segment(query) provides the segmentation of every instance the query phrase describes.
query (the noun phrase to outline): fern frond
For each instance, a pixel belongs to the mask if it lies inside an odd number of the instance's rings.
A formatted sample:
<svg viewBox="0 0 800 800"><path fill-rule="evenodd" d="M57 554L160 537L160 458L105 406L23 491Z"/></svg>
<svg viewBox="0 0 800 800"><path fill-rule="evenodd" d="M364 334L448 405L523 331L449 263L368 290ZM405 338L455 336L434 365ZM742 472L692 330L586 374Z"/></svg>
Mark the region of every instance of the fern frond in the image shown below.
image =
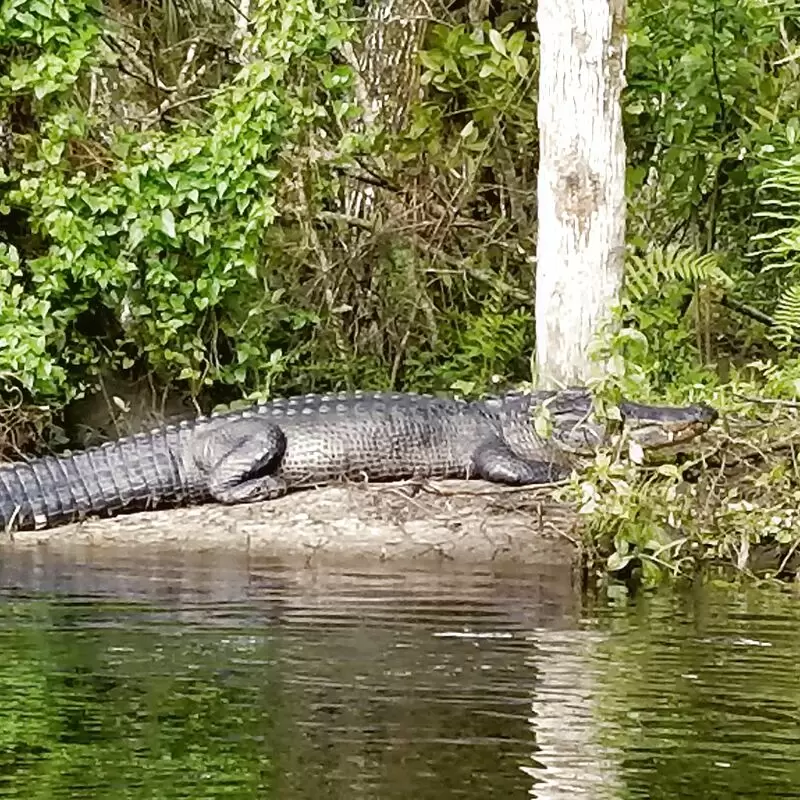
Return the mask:
<svg viewBox="0 0 800 800"><path fill-rule="evenodd" d="M788 344L789 340L800 332L800 283L793 283L784 290L778 300L773 316L775 323L775 340L779 343Z"/></svg>
<svg viewBox="0 0 800 800"><path fill-rule="evenodd" d="M716 252L703 254L693 249L687 248L668 247L666 248L654 248L642 255L632 254L628 256L626 275L626 289L631 299L637 302L652 294L660 294L665 282L683 283L693 286L704 284L729 288L733 281L719 265L720 256Z"/></svg>
<svg viewBox="0 0 800 800"><path fill-rule="evenodd" d="M758 244L752 255L764 260L768 268L792 270L796 268L800 251L800 153L788 159L775 159L765 178L761 183L759 207L754 216L766 222L767 229L753 237L753 242Z"/></svg>

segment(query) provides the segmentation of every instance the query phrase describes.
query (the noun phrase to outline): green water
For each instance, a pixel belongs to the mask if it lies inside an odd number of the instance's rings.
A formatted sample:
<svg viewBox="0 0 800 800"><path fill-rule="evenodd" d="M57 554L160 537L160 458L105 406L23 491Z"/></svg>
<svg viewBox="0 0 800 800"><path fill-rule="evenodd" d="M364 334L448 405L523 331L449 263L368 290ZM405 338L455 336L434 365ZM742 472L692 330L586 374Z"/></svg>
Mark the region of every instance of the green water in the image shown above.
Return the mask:
<svg viewBox="0 0 800 800"><path fill-rule="evenodd" d="M574 592L568 571L543 567L512 576L483 572L346 571L314 573L241 558L81 553L43 553L4 553L0 567L0 796L23 798L413 798L555 798L800 797L800 598L788 593L699 591L678 597L667 595L616 607L587 607Z"/></svg>

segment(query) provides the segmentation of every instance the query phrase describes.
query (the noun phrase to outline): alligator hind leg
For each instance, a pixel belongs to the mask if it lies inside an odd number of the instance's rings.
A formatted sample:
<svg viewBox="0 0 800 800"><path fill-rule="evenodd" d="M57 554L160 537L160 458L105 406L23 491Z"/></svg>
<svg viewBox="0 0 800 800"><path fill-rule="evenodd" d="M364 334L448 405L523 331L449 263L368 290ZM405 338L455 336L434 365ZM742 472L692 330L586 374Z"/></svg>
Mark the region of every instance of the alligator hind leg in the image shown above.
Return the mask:
<svg viewBox="0 0 800 800"><path fill-rule="evenodd" d="M260 418L245 417L235 420L225 420L225 425L215 426L211 424L208 430L200 433L195 442L195 465L205 474L209 493L216 501L227 504L245 503L277 498L287 492L286 482L277 473L286 448L286 438L280 427Z"/></svg>
<svg viewBox="0 0 800 800"><path fill-rule="evenodd" d="M473 466L475 470L475 476L493 482L512 485L529 485L547 483L563 480L569 476L571 471L557 463L541 461L531 461L520 458L501 440L486 443L480 446L473 456Z"/></svg>

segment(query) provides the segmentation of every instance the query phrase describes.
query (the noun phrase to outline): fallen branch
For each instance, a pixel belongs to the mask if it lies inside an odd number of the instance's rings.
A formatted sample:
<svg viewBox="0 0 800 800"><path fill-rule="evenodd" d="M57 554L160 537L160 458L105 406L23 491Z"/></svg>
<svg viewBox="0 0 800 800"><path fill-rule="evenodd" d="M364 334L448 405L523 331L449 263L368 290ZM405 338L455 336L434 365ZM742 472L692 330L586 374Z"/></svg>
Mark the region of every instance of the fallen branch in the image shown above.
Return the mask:
<svg viewBox="0 0 800 800"><path fill-rule="evenodd" d="M750 318L761 323L770 328L775 328L779 325L776 320L765 313L753 307L729 297L723 295L718 302L727 308ZM792 335L788 338L794 343L800 345L800 336Z"/></svg>
<svg viewBox="0 0 800 800"><path fill-rule="evenodd" d="M744 401L756 404L778 406L795 409L800 409L800 402L791 401L782 399L764 398L741 394L737 393L733 393L733 396Z"/></svg>

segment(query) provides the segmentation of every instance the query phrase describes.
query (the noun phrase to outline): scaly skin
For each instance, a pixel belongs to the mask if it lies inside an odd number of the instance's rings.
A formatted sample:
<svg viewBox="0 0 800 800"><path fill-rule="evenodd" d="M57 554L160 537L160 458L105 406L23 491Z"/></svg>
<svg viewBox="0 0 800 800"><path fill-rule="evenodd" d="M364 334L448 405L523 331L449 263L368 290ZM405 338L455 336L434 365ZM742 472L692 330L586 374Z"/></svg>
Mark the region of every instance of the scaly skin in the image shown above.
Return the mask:
<svg viewBox="0 0 800 800"><path fill-rule="evenodd" d="M268 402L245 410L218 414L128 437L88 450L0 466L0 525L7 530L51 527L91 515L209 502L242 503L275 498L290 490L345 479L380 481L419 478L481 478L500 483L520 485L543 483L566 476L565 454L591 450L607 438L603 428L590 420L591 396L581 389L555 393L512 394L475 402L410 394L365 394L312 395ZM630 405L632 427L662 435L671 426L683 442L708 429L717 413L705 407L674 409ZM545 440L535 432L532 416L548 406L554 435Z"/></svg>

